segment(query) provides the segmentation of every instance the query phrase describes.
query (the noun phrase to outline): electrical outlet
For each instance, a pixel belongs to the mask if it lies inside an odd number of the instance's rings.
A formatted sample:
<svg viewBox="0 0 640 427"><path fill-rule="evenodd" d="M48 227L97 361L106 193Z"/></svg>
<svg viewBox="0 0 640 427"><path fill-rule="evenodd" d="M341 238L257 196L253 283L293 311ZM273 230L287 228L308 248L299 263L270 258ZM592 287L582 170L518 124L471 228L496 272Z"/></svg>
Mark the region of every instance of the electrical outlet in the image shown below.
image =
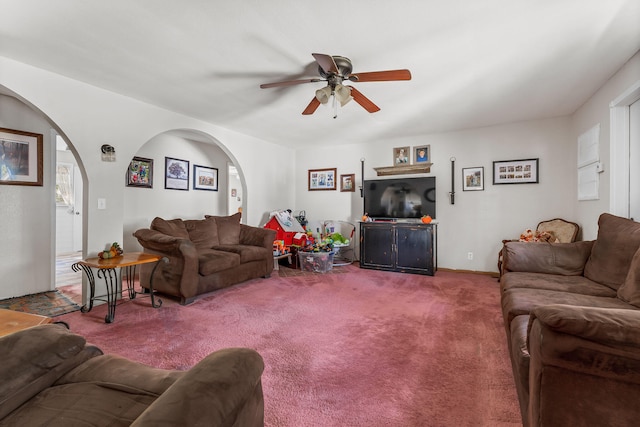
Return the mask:
<svg viewBox="0 0 640 427"><path fill-rule="evenodd" d="M469 260L473 260L473 252L468 252L467 255L467 259Z"/></svg>
<svg viewBox="0 0 640 427"><path fill-rule="evenodd" d="M99 210L103 210L106 209L106 199L102 198L98 198L97 202L97 207Z"/></svg>

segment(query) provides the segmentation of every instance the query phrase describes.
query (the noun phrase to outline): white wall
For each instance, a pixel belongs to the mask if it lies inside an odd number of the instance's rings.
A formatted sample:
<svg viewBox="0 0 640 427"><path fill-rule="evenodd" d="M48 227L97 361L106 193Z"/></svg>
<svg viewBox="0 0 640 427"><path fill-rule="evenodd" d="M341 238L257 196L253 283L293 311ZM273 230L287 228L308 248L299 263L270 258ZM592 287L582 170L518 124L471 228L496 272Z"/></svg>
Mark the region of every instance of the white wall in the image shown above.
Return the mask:
<svg viewBox="0 0 640 427"><path fill-rule="evenodd" d="M604 167L604 172L600 174L600 200L577 202L576 215L577 221L583 225L583 235L585 240L595 239L597 235L597 218L603 212L609 212L611 200L610 195L611 176L612 172L610 153L611 149L610 138L611 134L610 111L609 104L640 79L640 53L637 53L613 76L580 108L574 114L572 118L572 140L577 151L577 137L599 123L600 127L600 159Z"/></svg>
<svg viewBox="0 0 640 427"><path fill-rule="evenodd" d="M0 185L0 234L2 241L0 248L0 271L2 275L0 282L0 299L34 293L49 291L55 286L53 265L50 261L51 255L55 250L53 218L55 214L54 188L51 183L54 169L53 163L55 144L52 140L51 129L46 120L22 103L13 98L0 95L0 127L43 134L44 174L44 186L36 186Z"/></svg>
<svg viewBox="0 0 640 427"><path fill-rule="evenodd" d="M305 210L309 221L331 219L358 222L363 212L359 189L361 183L360 159L365 158L364 180L377 178L374 167L392 166L393 147L430 144L433 165L430 174L436 177L436 186L438 234L438 265L442 268L482 271L496 271L497 255L503 239L517 238L525 228L534 228L542 220L558 217L572 219L575 188L575 149L571 143L570 118L561 118L532 121L439 134L427 135L411 140L398 140L383 144L362 144L349 146L337 151L333 148L301 149L296 152L296 204L293 211ZM539 184L492 185L492 161L539 158ZM356 193L333 191L307 191L307 169L333 168L337 166L337 175L356 173ZM462 192L462 168L484 166L485 191ZM448 193L451 189L451 157L455 157L455 205L449 203ZM474 252L474 260L467 260L467 252Z"/></svg>
<svg viewBox="0 0 640 427"><path fill-rule="evenodd" d="M194 130L220 142L221 148L237 167L245 182L243 222L256 226L274 206L293 205L293 193L277 190L288 186L293 179L293 171L284 169L278 174L272 174L274 164L292 164L294 159L290 150L223 128L175 113L0 56L0 84L47 117L49 122L69 143L72 150L78 155L80 167L84 176L84 256L96 255L107 242L121 241L124 231L125 197L124 174L131 158L136 155L142 146L155 136L174 129ZM15 245L0 246L0 267L13 288L0 296L5 297L31 293L34 285L52 290L55 248L53 237L53 187L50 163L52 159L49 137L45 134L45 187L26 192L26 188L2 189L2 202L7 215L3 215L3 227L15 236ZM36 119L25 111L15 117L5 113L3 108L1 116L7 127L14 128L25 124L26 130L37 132L46 125L46 121ZM101 162L100 146L107 143L116 147L116 162ZM107 210L97 210L97 198L107 199ZM5 194L11 202L5 205ZM257 158L255 152L263 153Z"/></svg>

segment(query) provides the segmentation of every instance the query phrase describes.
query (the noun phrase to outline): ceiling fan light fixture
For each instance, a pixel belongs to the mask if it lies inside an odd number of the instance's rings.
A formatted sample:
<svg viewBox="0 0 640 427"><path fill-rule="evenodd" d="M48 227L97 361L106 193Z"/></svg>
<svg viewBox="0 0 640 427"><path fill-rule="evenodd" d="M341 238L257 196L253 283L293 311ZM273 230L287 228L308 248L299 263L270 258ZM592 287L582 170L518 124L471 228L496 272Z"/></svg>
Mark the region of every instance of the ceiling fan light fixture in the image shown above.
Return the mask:
<svg viewBox="0 0 640 427"><path fill-rule="evenodd" d="M334 92L334 95L340 103L341 106L343 106L353 99L351 95L351 89L349 86L345 86L338 84L340 85L336 85Z"/></svg>
<svg viewBox="0 0 640 427"><path fill-rule="evenodd" d="M322 88L317 90L316 91L316 99L322 104L326 104L329 100L332 94L332 90L330 86L326 86Z"/></svg>

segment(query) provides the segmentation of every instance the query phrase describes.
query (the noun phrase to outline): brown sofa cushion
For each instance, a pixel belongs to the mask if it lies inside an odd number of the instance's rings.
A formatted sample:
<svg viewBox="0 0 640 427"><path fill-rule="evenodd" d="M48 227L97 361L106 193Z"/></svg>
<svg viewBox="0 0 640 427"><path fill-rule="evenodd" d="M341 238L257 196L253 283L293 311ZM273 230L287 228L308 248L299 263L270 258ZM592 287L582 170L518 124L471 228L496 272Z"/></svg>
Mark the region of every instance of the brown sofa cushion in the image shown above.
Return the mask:
<svg viewBox="0 0 640 427"><path fill-rule="evenodd" d="M618 290L617 294L620 299L637 307L640 307L640 248L639 248L632 259L631 265L624 283Z"/></svg>
<svg viewBox="0 0 640 427"><path fill-rule="evenodd" d="M239 212L230 216L215 216L205 215L205 218L214 218L218 226L218 237L220 245L232 245L240 243L240 225L241 213Z"/></svg>
<svg viewBox="0 0 640 427"><path fill-rule="evenodd" d="M240 255L235 253L208 249L198 250L199 274L205 276L228 269L240 265Z"/></svg>
<svg viewBox="0 0 640 427"><path fill-rule="evenodd" d="M198 249L202 248L209 249L219 244L218 227L215 217L209 217L203 220L185 220L184 223L190 239Z"/></svg>
<svg viewBox="0 0 640 427"><path fill-rule="evenodd" d="M588 259L592 249L593 242L589 241L576 242L572 243L542 243L512 242L510 241L505 243L503 250L504 264L504 269L510 271L514 271L577 276L582 275L585 264Z"/></svg>
<svg viewBox="0 0 640 427"><path fill-rule="evenodd" d="M266 258L271 258L272 254L272 250L268 250L263 247L254 246L248 245L219 245L212 248L216 250L231 252L235 253L240 255L240 262L245 263L253 261L262 261Z"/></svg>
<svg viewBox="0 0 640 427"><path fill-rule="evenodd" d="M616 291L606 286L590 280L582 276L570 276L540 273L518 272L507 272L502 277L500 281L502 291L518 288L523 288L554 291L558 291L576 294L598 296L613 298L617 296Z"/></svg>
<svg viewBox="0 0 640 427"><path fill-rule="evenodd" d="M5 425L22 426L90 426L94 427L129 426L156 400L158 396L144 391L120 386L112 383L82 382L49 387L2 420Z"/></svg>
<svg viewBox="0 0 640 427"><path fill-rule="evenodd" d="M93 355L99 354L99 349L94 352L84 352L86 340L82 337L71 333L62 325L49 324L26 329L6 336L0 339L0 385L0 420L10 412L52 384L62 375Z"/></svg>
<svg viewBox="0 0 640 427"><path fill-rule="evenodd" d="M601 215L598 222L599 226L598 235L590 256L585 266L584 276L592 280L606 285L616 290L623 284L627 276L633 256L640 246L640 223L624 218L605 213Z"/></svg>
<svg viewBox="0 0 640 427"><path fill-rule="evenodd" d="M158 231L173 237L189 239L189 234L182 219L165 220L159 217L155 217L150 226L151 229Z"/></svg>

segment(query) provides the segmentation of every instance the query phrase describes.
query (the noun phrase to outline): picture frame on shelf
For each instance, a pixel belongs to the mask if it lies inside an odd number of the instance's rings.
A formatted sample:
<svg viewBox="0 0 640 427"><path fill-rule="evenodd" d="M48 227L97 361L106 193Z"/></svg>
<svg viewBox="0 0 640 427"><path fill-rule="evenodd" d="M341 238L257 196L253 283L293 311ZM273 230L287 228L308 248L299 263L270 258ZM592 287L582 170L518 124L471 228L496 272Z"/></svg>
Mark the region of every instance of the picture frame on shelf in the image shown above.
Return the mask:
<svg viewBox="0 0 640 427"><path fill-rule="evenodd" d="M171 189L189 191L189 170L190 161L169 157L165 157L165 189Z"/></svg>
<svg viewBox="0 0 640 427"><path fill-rule="evenodd" d="M193 164L193 189L197 190L218 191L218 169L216 168Z"/></svg>
<svg viewBox="0 0 640 427"><path fill-rule="evenodd" d="M539 158L533 159L512 160L502 161L493 161L493 185L506 184L514 184L537 183L539 182Z"/></svg>
<svg viewBox="0 0 640 427"><path fill-rule="evenodd" d="M138 157L133 157L133 158L128 167L126 177L126 186L132 187L151 188L153 187L153 159Z"/></svg>
<svg viewBox="0 0 640 427"><path fill-rule="evenodd" d="M43 186L43 134L4 128L0 128L0 185Z"/></svg>
<svg viewBox="0 0 640 427"><path fill-rule="evenodd" d="M430 145L422 145L413 147L413 164L420 164L429 163L431 158Z"/></svg>
<svg viewBox="0 0 640 427"><path fill-rule="evenodd" d="M463 191L484 191L484 167L472 167L470 168L463 168L462 173Z"/></svg>
<svg viewBox="0 0 640 427"><path fill-rule="evenodd" d="M328 168L326 169L312 169L308 170L308 191L329 190L336 190L336 176L337 168Z"/></svg>
<svg viewBox="0 0 640 427"><path fill-rule="evenodd" d="M406 165L410 164L410 146L405 146L403 147L397 147L393 148L393 166L399 166Z"/></svg>
<svg viewBox="0 0 640 427"><path fill-rule="evenodd" d="M344 174L340 175L340 191L343 192L355 192L355 174Z"/></svg>

